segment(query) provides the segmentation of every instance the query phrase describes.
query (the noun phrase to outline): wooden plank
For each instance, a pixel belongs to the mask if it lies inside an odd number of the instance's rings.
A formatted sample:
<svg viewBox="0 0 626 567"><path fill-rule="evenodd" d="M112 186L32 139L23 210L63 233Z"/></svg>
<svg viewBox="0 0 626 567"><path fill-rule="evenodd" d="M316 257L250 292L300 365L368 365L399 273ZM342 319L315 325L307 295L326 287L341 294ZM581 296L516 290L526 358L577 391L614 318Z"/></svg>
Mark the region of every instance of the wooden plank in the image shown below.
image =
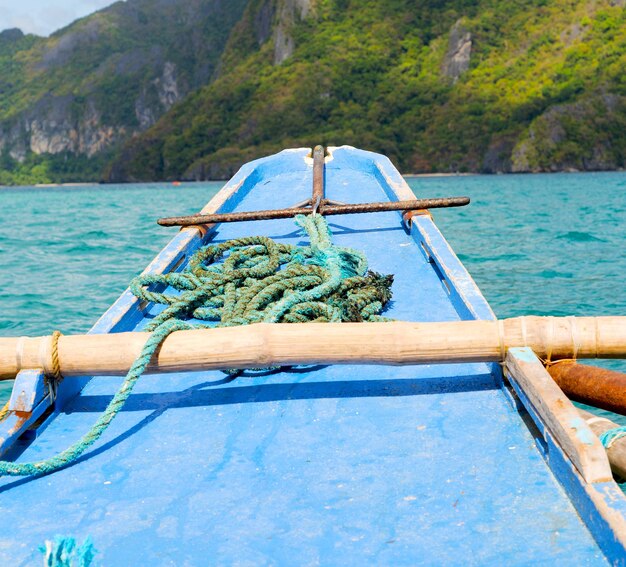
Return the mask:
<svg viewBox="0 0 626 567"><path fill-rule="evenodd" d="M611 469L604 449L598 439L578 413L576 409L554 382L532 350L527 347L509 349L505 361L505 372L509 378L518 384L549 430L587 483L607 482L612 480Z"/></svg>
<svg viewBox="0 0 626 567"><path fill-rule="evenodd" d="M437 268L449 291L454 306L462 319L468 319L495 320L495 315L473 279L430 216L426 215L413 216L410 233L427 255L429 259Z"/></svg>
<svg viewBox="0 0 626 567"><path fill-rule="evenodd" d="M5 454L22 435L47 411L54 401L50 395L46 395L30 412L22 412L10 411L3 421L0 424L0 457Z"/></svg>
<svg viewBox="0 0 626 567"><path fill-rule="evenodd" d="M23 370L17 374L9 402L9 412L5 419L0 423L0 456L6 452L20 435L38 419L54 401L49 394L48 389L45 383L43 371L39 370Z"/></svg>

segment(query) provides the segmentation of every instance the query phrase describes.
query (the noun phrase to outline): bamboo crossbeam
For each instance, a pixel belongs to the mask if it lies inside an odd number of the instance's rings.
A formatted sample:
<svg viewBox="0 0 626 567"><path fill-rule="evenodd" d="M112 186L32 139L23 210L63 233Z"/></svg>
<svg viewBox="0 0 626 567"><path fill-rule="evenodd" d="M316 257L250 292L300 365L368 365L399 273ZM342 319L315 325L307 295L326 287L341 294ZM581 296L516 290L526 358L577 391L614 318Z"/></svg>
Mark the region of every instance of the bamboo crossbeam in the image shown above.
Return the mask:
<svg viewBox="0 0 626 567"><path fill-rule="evenodd" d="M175 332L165 340L150 366L149 372L168 372L236 368L248 368L305 364L388 364L392 365L457 362L503 361L509 347L530 346L540 358L626 358L626 317L539 317L529 316L496 321L468 321L433 323L397 322L377 323L260 324L246 326ZM58 348L61 373L65 376L125 374L147 340L149 334L129 332L100 335L70 335L59 337ZM52 337L33 338L0 338L0 379L12 379L20 369L42 368L49 374L52 370L51 351Z"/></svg>

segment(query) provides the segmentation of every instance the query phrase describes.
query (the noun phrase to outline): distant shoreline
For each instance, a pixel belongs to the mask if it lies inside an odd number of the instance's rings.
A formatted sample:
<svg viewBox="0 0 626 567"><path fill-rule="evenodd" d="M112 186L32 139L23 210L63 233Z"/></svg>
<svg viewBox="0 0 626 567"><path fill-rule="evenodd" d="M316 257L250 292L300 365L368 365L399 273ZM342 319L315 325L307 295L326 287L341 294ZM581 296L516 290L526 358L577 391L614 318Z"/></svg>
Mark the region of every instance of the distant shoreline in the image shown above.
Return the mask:
<svg viewBox="0 0 626 567"><path fill-rule="evenodd" d="M95 185L99 185L101 183L93 182L69 182L65 183L56 183L36 184L32 187L41 188L45 188L66 187L82 187Z"/></svg>
<svg viewBox="0 0 626 567"><path fill-rule="evenodd" d="M445 173L403 173L402 176L406 178L420 178L443 177L460 177L467 176L482 175L478 173Z"/></svg>
<svg viewBox="0 0 626 567"><path fill-rule="evenodd" d="M0 190L8 189L25 188L23 187L32 188L42 189L63 188L77 188L88 187L96 185L102 185L101 183L95 182L70 182L66 183L57 183L43 184L21 185L0 185Z"/></svg>
<svg viewBox="0 0 626 567"><path fill-rule="evenodd" d="M96 186L100 186L104 187L116 185L137 184L169 184L173 186L179 186L185 184L211 183L225 182L229 180L221 179L214 180L192 181L155 181L141 182L119 183L83 182L51 183L27 185L0 185L0 190L5 189L13 189L23 187L42 189L67 188L80 188ZM406 178L427 178L450 177L459 177L477 175L481 175L474 173L443 173L414 173L400 174Z"/></svg>
<svg viewBox="0 0 626 567"><path fill-rule="evenodd" d="M202 183L225 183L228 179L213 179L215 180L191 181L156 181L134 182L111 183L95 182L77 182L53 183L26 185L0 185L0 190L9 189L30 188L43 189L66 188L80 188L97 186L108 187L106 186L123 185L158 184L168 184L173 186L188 185ZM431 178L468 177L482 175L486 176L495 175L499 176L502 175L549 175L566 173L570 174L587 173L624 173L626 170L621 168L612 170L590 171L567 170L550 172L538 172L494 173L488 174L476 172L464 172L454 173L446 172L424 173L400 173L403 177L408 179Z"/></svg>

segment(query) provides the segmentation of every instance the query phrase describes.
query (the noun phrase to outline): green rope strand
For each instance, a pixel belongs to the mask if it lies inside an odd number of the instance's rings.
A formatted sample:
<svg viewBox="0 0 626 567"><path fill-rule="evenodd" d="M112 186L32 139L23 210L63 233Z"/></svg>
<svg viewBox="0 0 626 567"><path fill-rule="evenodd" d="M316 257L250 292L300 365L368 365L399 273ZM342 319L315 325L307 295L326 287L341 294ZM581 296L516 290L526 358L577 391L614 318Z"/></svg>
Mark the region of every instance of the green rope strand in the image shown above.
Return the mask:
<svg viewBox="0 0 626 567"><path fill-rule="evenodd" d="M98 440L124 405L138 380L147 368L154 354L168 335L176 331L216 326L208 322L217 322L217 326L243 325L259 322L309 322L376 321L386 320L379 315L391 298L392 276L384 276L368 271L366 257L356 250L333 246L330 231L324 218L318 215L306 216L296 216L296 224L306 230L311 246L295 246L277 243L266 237L241 238L203 247L192 256L184 272L161 275L140 275L131 282L130 289L140 299L163 305L165 309L145 327L151 334L140 354L131 367L121 386L92 428L78 441L57 455L41 461L29 463L0 462L0 475L22 476L47 474L74 462ZM154 291L155 287L163 288L166 292Z"/></svg>
<svg viewBox="0 0 626 567"><path fill-rule="evenodd" d="M0 461L0 475L19 476L38 475L53 472L77 460L84 451L96 442L108 427L111 422L124 405L137 381L148 365L152 356L163 340L172 332L192 328L190 324L173 319L162 325L151 334L139 357L135 360L121 386L101 416L92 427L90 431L77 442L57 455L41 461L30 463L14 463L7 461Z"/></svg>
<svg viewBox="0 0 626 567"><path fill-rule="evenodd" d="M599 438L603 446L608 449L617 441L622 438L626 436L626 426L623 426L611 429L610 429L602 433Z"/></svg>

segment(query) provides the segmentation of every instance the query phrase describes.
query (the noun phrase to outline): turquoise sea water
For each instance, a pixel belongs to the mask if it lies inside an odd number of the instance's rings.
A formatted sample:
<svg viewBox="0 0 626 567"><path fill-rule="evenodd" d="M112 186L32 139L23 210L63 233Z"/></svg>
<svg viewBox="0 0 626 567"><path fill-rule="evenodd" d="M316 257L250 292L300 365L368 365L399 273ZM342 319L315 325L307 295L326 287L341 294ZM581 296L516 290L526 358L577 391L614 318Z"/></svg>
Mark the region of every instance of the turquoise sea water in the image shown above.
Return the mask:
<svg viewBox="0 0 626 567"><path fill-rule="evenodd" d="M571 174L410 178L409 183L419 196L470 195L473 204L463 209L432 211L436 222L463 261L500 318L528 314L555 315L625 315L626 233L626 173ZM0 289L0 336L41 335L59 329L66 333L85 332L172 236L176 230L159 227L154 221L160 216L198 211L222 186L217 182L180 185L152 184L58 188L22 188L0 189L0 273L3 284ZM626 362L611 361L608 366L626 371ZM10 384L0 385L0 400L6 398Z"/></svg>

